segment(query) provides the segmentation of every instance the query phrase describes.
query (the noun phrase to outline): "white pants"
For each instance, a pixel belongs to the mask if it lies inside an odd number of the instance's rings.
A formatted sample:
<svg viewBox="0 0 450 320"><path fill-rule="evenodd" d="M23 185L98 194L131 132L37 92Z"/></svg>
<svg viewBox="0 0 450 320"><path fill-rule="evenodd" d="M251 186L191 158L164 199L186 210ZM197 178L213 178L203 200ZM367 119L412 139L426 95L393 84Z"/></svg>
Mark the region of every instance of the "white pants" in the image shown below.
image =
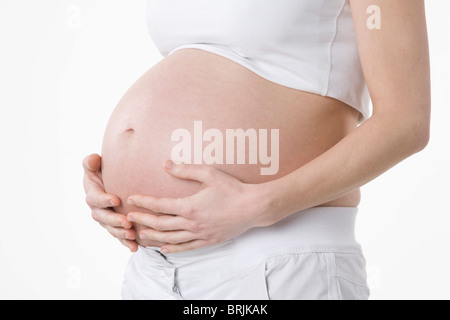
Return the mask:
<svg viewBox="0 0 450 320"><path fill-rule="evenodd" d="M354 230L357 208L321 207L306 210L295 214L271 227L250 230L245 234L225 243L188 252L164 255L156 248L140 248L131 258L126 270L122 293L123 299L145 299L150 300L173 299L204 300L295 300L364 300L369 298L369 291L366 284L365 260L354 235Z"/></svg>

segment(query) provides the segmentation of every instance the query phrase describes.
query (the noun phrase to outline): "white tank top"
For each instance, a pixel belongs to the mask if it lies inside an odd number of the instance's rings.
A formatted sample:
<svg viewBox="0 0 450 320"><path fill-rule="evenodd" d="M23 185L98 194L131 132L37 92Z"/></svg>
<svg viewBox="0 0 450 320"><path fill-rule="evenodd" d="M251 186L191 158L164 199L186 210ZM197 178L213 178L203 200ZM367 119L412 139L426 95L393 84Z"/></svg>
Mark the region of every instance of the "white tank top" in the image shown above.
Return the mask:
<svg viewBox="0 0 450 320"><path fill-rule="evenodd" d="M147 16L149 29L151 36L162 55L166 57L176 51L187 48L195 48L214 53L229 59L247 68L265 79L284 86L337 99L360 111L363 121L370 116L369 95L360 62L353 21L348 0L155 0L148 0Z"/></svg>

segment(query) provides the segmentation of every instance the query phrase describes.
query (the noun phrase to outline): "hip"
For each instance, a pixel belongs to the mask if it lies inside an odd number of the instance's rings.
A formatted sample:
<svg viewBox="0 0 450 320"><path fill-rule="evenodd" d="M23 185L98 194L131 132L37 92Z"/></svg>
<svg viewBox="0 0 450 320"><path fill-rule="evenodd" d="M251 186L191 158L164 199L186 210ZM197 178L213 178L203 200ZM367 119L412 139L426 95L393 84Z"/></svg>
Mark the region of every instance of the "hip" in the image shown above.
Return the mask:
<svg viewBox="0 0 450 320"><path fill-rule="evenodd" d="M156 248L141 248L131 259L125 276L124 289L124 298L139 299L277 299L365 299L369 296L366 283L365 262L360 246L355 238L354 231L357 208L319 207L297 213L277 224L267 228L255 229L225 243L188 252L164 255Z"/></svg>

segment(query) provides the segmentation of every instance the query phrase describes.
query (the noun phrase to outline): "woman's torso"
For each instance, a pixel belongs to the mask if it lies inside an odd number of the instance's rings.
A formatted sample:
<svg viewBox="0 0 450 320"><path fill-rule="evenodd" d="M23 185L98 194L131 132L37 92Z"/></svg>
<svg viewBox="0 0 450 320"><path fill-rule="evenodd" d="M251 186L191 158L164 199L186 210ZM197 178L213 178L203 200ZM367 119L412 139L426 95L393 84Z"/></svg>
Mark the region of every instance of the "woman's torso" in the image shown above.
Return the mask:
<svg viewBox="0 0 450 320"><path fill-rule="evenodd" d="M193 194L201 187L198 182L178 180L168 175L162 168L163 162L171 158L172 151L179 143L170 140L174 131L181 128L188 130L192 137L192 160L194 156L194 142L195 138L194 121L201 121L203 134L210 128L222 133L225 140L227 129L254 129L257 133L261 129L267 129L270 142L270 130L279 130L279 171L274 175L261 175L261 168L267 166L260 163L250 165L249 154L251 148L247 144L245 164L226 164L226 141L224 140L223 164L213 165L247 183L259 183L279 178L295 170L325 152L357 127L360 113L344 103L334 99L285 87L266 80L238 64L220 56L196 49L188 49L178 51L164 59L141 77L130 89L116 107L106 130L103 145L103 180L107 192L118 195L124 203L115 210L124 214L137 209L126 205L126 198L133 194L145 194L160 197L181 197ZM358 206L360 199L359 189L344 197L322 205L327 206ZM157 243L145 242L137 239L142 246L157 246ZM204 141L202 147L207 147L210 142Z"/></svg>

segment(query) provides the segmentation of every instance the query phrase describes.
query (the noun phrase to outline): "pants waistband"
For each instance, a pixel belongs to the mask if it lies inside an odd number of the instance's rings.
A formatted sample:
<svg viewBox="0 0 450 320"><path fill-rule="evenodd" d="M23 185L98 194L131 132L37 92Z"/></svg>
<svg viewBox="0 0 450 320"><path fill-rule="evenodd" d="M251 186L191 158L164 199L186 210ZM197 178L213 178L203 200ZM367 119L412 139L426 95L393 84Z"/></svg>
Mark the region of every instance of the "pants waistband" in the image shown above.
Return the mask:
<svg viewBox="0 0 450 320"><path fill-rule="evenodd" d="M238 237L224 243L191 251L164 255L156 248L140 248L139 253L148 256L150 264L158 263L162 265L180 269L183 273L192 271L197 274L203 272L210 272L222 264L242 268L260 263L263 260L276 255L302 253L324 252L361 253L361 248L355 238L355 224L358 208L348 207L315 207L294 214L274 225L264 228L253 229Z"/></svg>

